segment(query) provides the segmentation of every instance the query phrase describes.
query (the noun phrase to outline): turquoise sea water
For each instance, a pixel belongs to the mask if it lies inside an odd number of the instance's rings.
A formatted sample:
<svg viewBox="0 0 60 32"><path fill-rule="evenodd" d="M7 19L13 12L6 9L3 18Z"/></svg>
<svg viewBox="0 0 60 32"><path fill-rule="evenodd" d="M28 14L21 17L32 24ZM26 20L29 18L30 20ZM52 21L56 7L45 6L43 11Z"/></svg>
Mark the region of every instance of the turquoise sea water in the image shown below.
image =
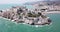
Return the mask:
<svg viewBox="0 0 60 32"><path fill-rule="evenodd" d="M13 6L26 6L26 8L30 8L31 10L32 6L31 5L27 5L17 4L0 4L0 10L11 8Z"/></svg>
<svg viewBox="0 0 60 32"><path fill-rule="evenodd" d="M0 4L0 10L7 9L7 8L11 8L13 6L19 6L21 4Z"/></svg>
<svg viewBox="0 0 60 32"><path fill-rule="evenodd" d="M0 19L0 32L60 32L60 14L50 14L48 15L52 21L52 24L50 25L48 25L40 27L31 26L24 24L17 24L11 21L1 18Z"/></svg>
<svg viewBox="0 0 60 32"><path fill-rule="evenodd" d="M49 16L52 21L52 23L53 24L44 26L38 27L32 26L25 24L18 24L8 20L1 18L0 19L0 32L60 32L60 14L50 14L46 15ZM3 9L7 8L11 7L9 5L5 7L4 5L3 8L1 4L0 7L1 9L5 8ZM28 6L28 8L29 8L29 7Z"/></svg>

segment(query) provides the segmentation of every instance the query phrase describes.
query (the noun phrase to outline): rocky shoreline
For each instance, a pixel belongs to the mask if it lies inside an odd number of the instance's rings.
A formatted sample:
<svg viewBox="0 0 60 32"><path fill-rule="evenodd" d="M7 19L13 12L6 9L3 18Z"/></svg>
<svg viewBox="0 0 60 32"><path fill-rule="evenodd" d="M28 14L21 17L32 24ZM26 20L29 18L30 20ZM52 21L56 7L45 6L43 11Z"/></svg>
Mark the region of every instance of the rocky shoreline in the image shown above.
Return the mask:
<svg viewBox="0 0 60 32"><path fill-rule="evenodd" d="M45 15L43 15L41 11L32 10L34 11L29 10L25 7L22 7L18 6L16 7L12 7L12 8L5 11L0 11L0 16L5 18L10 19L18 23L24 23L32 25L43 25L48 24L48 26L51 22L51 20Z"/></svg>
<svg viewBox="0 0 60 32"><path fill-rule="evenodd" d="M29 9L23 6L13 6L12 8L4 10L0 10L0 16L4 18L6 18L18 23L24 23L32 25L44 25L48 24L48 26L51 22L51 19L47 16L45 15L47 14L60 13L60 4L57 2L40 2L32 5L33 7L33 9Z"/></svg>

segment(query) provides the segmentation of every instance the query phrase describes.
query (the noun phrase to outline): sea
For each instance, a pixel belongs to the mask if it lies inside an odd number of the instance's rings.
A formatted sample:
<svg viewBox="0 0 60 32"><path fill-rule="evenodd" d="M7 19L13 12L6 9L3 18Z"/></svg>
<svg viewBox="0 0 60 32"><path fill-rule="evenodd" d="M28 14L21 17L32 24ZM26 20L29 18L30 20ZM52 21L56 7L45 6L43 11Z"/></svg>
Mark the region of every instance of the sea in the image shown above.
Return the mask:
<svg viewBox="0 0 60 32"><path fill-rule="evenodd" d="M23 6L30 9L34 7L32 5L28 5L18 4L0 4L0 10L3 10L11 8L14 6Z"/></svg>
<svg viewBox="0 0 60 32"><path fill-rule="evenodd" d="M8 19L2 18L0 16L0 32L60 32L60 14L47 14L48 18L49 16L52 21L53 22L49 25L41 25L37 27L37 26L25 24L15 23L17 22L13 22L10 20L6 20ZM17 4L2 4L4 5L0 5L0 10L10 8L12 6L17 6ZM27 5L28 8L32 8L32 6L29 6ZM20 4L19 3L19 5L20 5Z"/></svg>

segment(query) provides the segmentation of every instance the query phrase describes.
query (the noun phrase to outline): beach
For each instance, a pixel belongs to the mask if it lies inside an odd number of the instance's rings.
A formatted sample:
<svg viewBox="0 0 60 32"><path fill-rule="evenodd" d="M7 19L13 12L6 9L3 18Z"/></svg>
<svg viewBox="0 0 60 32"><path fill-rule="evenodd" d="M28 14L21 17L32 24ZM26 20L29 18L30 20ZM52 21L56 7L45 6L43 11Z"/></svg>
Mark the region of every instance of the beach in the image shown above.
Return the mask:
<svg viewBox="0 0 60 32"><path fill-rule="evenodd" d="M51 11L47 12L42 12L48 14L52 14L59 13L60 15L60 11Z"/></svg>

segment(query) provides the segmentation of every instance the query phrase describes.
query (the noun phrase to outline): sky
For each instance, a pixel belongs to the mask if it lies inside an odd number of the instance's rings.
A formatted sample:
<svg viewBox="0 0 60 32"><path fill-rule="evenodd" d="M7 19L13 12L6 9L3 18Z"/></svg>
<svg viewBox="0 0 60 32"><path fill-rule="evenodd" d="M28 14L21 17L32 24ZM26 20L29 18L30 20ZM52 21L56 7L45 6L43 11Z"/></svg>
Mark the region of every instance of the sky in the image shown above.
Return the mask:
<svg viewBox="0 0 60 32"><path fill-rule="evenodd" d="M35 1L45 1L45 0L0 0L0 4L22 4L27 2L35 2ZM49 0L46 0L46 1L49 1ZM52 1L50 0L50 1ZM53 1L54 1L54 0Z"/></svg>
<svg viewBox="0 0 60 32"><path fill-rule="evenodd" d="M10 3L15 4L23 4L21 3L30 2L39 1L41 0L0 0L0 4L12 4Z"/></svg>

